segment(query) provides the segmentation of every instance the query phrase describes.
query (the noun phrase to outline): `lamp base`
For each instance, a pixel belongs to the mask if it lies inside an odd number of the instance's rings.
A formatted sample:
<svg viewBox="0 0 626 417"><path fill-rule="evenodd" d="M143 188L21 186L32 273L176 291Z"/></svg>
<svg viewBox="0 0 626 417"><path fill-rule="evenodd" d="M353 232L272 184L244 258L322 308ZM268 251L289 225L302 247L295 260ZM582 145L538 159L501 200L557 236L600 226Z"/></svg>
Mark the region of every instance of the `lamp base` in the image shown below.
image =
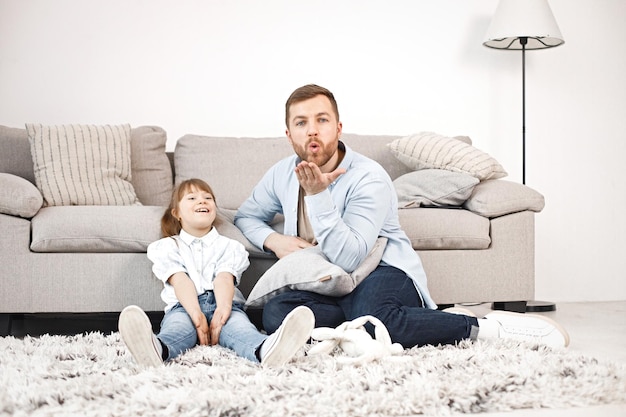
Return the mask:
<svg viewBox="0 0 626 417"><path fill-rule="evenodd" d="M526 305L526 312L546 312L555 311L556 307L555 303L546 301L528 301Z"/></svg>
<svg viewBox="0 0 626 417"><path fill-rule="evenodd" d="M501 310L515 312L519 313L532 312L536 313L543 312L548 312L556 310L556 306L554 303L545 301L519 301L497 302L492 302L492 310Z"/></svg>

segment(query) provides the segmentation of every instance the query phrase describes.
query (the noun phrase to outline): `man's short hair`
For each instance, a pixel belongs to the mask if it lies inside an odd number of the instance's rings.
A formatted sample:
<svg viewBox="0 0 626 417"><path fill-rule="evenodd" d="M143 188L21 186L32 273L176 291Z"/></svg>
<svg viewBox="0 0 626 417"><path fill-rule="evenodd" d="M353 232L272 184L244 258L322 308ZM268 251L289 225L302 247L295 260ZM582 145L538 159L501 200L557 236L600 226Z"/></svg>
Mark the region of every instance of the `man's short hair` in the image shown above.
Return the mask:
<svg viewBox="0 0 626 417"><path fill-rule="evenodd" d="M291 105L307 100L311 99L319 95L325 96L329 99L338 122L339 120L339 115L338 106L333 94L328 89L314 84L310 84L297 88L289 97L285 106L285 120L287 128L289 128L289 119L290 115L289 112Z"/></svg>

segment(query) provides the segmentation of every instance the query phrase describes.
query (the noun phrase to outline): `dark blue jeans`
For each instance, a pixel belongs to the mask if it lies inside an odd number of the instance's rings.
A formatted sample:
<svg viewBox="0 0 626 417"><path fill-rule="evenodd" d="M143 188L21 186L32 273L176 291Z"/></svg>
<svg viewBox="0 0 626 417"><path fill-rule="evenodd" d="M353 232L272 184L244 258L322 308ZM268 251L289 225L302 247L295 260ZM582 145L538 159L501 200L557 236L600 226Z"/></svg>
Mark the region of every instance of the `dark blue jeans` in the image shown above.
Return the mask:
<svg viewBox="0 0 626 417"><path fill-rule="evenodd" d="M399 343L405 348L426 345L451 344L470 337L473 328L477 331L478 323L476 318L425 308L412 280L402 271L392 266L379 266L351 293L342 297L331 297L305 291L290 291L275 296L265 305L263 313L263 325L268 334L274 333L289 312L299 305L305 305L315 313L315 327L336 327L342 323L366 315L372 315L384 323L393 341ZM373 327L368 322L367 331L373 336Z"/></svg>

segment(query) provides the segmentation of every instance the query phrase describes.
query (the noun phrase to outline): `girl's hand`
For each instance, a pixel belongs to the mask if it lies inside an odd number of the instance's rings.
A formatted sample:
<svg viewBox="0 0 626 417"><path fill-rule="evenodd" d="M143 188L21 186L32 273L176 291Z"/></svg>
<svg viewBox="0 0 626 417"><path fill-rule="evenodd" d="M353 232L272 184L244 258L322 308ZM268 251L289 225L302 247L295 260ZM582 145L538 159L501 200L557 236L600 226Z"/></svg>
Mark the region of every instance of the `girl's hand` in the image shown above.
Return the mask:
<svg viewBox="0 0 626 417"><path fill-rule="evenodd" d="M196 328L198 339L198 343L201 345L208 345L210 341L209 327L208 322L205 315L199 310L199 314L195 314L192 320Z"/></svg>
<svg viewBox="0 0 626 417"><path fill-rule="evenodd" d="M230 306L224 307L220 307L218 306L214 312L213 315L210 326L210 344L214 345L218 344L219 340L220 333L223 326L227 321L230 316L231 310Z"/></svg>

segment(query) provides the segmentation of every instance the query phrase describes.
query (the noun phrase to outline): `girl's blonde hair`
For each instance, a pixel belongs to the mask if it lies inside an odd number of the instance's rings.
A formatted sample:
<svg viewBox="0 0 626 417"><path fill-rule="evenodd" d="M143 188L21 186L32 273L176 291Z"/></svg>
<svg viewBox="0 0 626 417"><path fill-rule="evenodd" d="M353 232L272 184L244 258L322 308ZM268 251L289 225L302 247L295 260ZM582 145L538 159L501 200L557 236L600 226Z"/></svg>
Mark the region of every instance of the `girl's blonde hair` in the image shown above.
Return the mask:
<svg viewBox="0 0 626 417"><path fill-rule="evenodd" d="M182 229L182 225L179 219L174 216L173 211L178 209L179 203L187 193L195 189L201 191L206 192L211 194L215 201L215 196L210 186L203 180L197 178L193 178L184 181L174 188L169 205L161 219L161 230L163 237L168 237L178 235ZM215 223L218 223L217 216Z"/></svg>

